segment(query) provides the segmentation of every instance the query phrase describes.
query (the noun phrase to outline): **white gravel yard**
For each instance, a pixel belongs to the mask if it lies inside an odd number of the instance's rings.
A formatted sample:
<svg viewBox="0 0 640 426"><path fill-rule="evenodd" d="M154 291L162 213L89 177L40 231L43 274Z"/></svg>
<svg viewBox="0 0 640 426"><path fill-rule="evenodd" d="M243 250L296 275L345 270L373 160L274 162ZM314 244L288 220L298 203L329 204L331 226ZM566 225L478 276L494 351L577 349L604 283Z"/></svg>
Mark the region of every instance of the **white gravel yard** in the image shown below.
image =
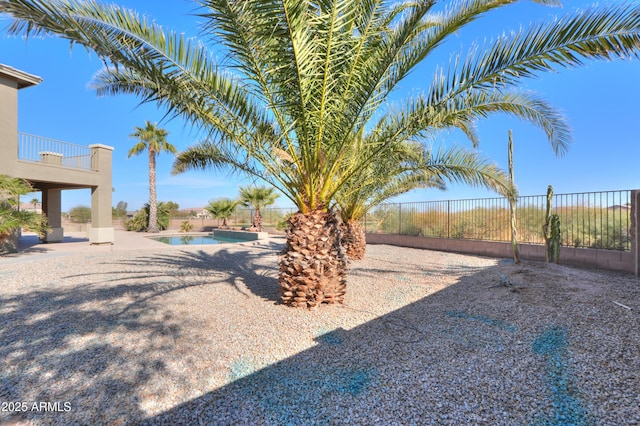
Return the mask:
<svg viewBox="0 0 640 426"><path fill-rule="evenodd" d="M589 271L531 262L518 266L504 260L370 244L365 260L352 263L344 306L323 306L310 312L278 304L277 259L282 239L267 242L138 250L65 252L0 259L0 424L122 425L139 424L294 425L298 424L427 425L640 425L640 279L630 275Z"/></svg>

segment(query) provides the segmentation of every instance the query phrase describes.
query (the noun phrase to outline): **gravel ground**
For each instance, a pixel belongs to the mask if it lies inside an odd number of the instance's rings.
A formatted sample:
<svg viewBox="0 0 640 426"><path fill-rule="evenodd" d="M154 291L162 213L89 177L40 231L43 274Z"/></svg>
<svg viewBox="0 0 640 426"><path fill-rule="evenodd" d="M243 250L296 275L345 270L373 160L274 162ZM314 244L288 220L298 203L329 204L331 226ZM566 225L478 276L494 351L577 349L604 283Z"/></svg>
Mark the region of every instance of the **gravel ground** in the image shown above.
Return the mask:
<svg viewBox="0 0 640 426"><path fill-rule="evenodd" d="M277 256L282 239L269 242L140 251L66 253L50 257L0 260L0 424L81 424L85 425L166 424L235 424L544 425L640 425L640 279L629 275L588 271L532 262L517 266L505 260L378 245L369 245L366 260L352 263L343 306L324 306L312 311L289 308L278 303Z"/></svg>

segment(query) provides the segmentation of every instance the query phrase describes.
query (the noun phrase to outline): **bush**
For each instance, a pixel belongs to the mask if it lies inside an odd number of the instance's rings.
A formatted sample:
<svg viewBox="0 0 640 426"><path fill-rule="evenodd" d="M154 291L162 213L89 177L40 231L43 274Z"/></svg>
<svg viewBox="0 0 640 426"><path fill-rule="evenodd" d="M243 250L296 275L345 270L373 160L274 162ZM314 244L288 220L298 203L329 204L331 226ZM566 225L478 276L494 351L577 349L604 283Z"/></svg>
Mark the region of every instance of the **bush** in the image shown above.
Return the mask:
<svg viewBox="0 0 640 426"><path fill-rule="evenodd" d="M130 219L124 223L125 229L128 231L134 231L139 232L146 231L148 224L148 215L147 210L141 209Z"/></svg>
<svg viewBox="0 0 640 426"><path fill-rule="evenodd" d="M148 230L149 220L149 211L150 207L148 203L141 210L137 212L133 218L125 222L124 226L127 231L135 231L139 232ZM168 229L170 222L170 215L165 202L158 202L157 207L158 229L162 231Z"/></svg>
<svg viewBox="0 0 640 426"><path fill-rule="evenodd" d="M193 230L194 226L193 224L192 224L188 221L184 221L181 223L180 230L182 232L189 232Z"/></svg>
<svg viewBox="0 0 640 426"><path fill-rule="evenodd" d="M79 206L72 208L69 212L72 221L76 223L89 223L91 220L91 209L86 206Z"/></svg>

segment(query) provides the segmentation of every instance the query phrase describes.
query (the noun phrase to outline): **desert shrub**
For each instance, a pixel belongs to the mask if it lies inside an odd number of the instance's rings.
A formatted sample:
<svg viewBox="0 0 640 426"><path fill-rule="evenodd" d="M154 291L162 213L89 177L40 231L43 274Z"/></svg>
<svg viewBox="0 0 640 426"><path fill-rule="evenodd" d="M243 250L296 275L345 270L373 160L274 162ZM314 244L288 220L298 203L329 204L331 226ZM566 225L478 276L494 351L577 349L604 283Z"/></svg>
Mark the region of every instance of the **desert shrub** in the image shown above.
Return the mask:
<svg viewBox="0 0 640 426"><path fill-rule="evenodd" d="M76 206L69 211L69 214L72 221L76 223L89 223L91 220L91 209L86 206Z"/></svg>
<svg viewBox="0 0 640 426"><path fill-rule="evenodd" d="M148 203L135 214L133 218L125 222L124 226L127 231L134 231L139 232L148 230L149 220L149 211L150 207ZM157 207L158 229L161 230L165 230L169 227L170 221L170 212L165 203L163 202L158 202Z"/></svg>
<svg viewBox="0 0 640 426"><path fill-rule="evenodd" d="M183 221L180 226L180 231L183 232L189 232L193 230L194 226L193 224L192 224L188 221Z"/></svg>

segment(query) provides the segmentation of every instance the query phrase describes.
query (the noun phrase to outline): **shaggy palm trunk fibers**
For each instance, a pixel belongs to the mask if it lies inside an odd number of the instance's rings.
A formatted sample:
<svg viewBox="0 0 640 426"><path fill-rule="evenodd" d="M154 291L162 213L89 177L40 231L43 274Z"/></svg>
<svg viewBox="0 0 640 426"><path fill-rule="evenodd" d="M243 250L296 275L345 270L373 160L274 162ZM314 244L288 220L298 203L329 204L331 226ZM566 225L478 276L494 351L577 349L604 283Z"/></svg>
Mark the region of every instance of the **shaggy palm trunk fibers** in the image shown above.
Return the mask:
<svg viewBox="0 0 640 426"><path fill-rule="evenodd" d="M339 222L335 213L319 210L307 214L297 213L290 218L285 251L279 258L280 271L279 276L280 292L282 300L285 304L297 307L315 308L322 303L342 303L346 289L346 276L347 260L345 252L340 243L341 239L341 233L339 229Z"/></svg>
<svg viewBox="0 0 640 426"><path fill-rule="evenodd" d="M360 260L364 258L366 249L366 236L365 231L359 221L355 220L349 220L348 222L342 224L343 231L342 240L342 244L346 251L347 257L354 260Z"/></svg>

